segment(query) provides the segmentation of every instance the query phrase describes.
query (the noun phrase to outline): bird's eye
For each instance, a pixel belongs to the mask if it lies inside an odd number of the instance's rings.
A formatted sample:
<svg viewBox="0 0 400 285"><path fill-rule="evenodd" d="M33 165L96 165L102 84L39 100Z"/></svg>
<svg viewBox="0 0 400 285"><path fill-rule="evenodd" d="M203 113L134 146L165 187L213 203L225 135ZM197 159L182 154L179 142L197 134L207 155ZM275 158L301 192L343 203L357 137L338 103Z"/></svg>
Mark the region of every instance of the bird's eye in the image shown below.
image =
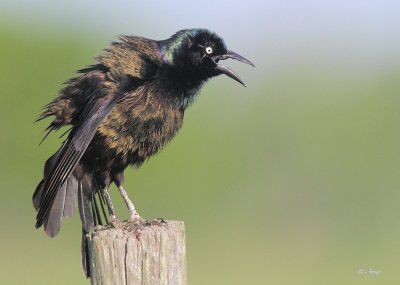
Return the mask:
<svg viewBox="0 0 400 285"><path fill-rule="evenodd" d="M207 54L212 54L213 52L213 48L209 46L205 48L206 55Z"/></svg>

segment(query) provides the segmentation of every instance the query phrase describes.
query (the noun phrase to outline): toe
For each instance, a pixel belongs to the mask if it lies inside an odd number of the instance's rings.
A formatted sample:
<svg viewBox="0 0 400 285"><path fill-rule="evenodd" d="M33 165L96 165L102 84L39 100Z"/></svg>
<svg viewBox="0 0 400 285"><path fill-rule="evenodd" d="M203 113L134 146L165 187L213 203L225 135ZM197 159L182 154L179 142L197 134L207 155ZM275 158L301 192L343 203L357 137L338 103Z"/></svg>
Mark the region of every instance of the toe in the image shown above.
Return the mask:
<svg viewBox="0 0 400 285"><path fill-rule="evenodd" d="M122 224L121 225L121 221L118 220L115 215L111 215L110 218L109 224L111 224L114 228L119 229L117 228L121 228Z"/></svg>
<svg viewBox="0 0 400 285"><path fill-rule="evenodd" d="M143 220L137 212L135 212L131 214L128 220L130 222L136 222L134 223L141 222Z"/></svg>

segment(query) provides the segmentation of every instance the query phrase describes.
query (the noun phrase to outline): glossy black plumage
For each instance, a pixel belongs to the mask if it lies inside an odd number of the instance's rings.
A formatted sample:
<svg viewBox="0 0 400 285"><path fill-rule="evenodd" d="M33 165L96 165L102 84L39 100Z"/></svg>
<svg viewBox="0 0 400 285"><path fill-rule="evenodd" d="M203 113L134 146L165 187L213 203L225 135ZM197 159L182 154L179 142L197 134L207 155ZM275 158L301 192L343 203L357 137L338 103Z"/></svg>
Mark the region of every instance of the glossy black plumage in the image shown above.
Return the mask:
<svg viewBox="0 0 400 285"><path fill-rule="evenodd" d="M59 232L62 217L70 217L75 209L77 199L84 234L97 223L108 222L104 204L107 204L112 221L115 217L107 189L112 181L117 185L131 213L132 217L137 214L123 187L123 172L128 165L138 166L165 146L176 134L182 126L184 111L193 101L199 89L206 80L217 75L224 74L243 84L239 77L230 69L219 64L220 60L231 58L253 65L249 61L235 53L228 51L222 39L213 33L202 29L191 29L178 32L169 39L162 41L157 41L139 37L129 36L121 37L119 42L113 42L107 50L96 58L95 64L79 71L80 75L68 81L66 86L55 100L48 104L39 119L43 119L52 116L56 117L48 128L48 133L68 124L72 126L68 136L59 150L46 162L43 180L39 183L33 197L34 206L37 211L36 227L44 226L48 235L53 237ZM83 265L88 275L85 252L86 247L83 239Z"/></svg>

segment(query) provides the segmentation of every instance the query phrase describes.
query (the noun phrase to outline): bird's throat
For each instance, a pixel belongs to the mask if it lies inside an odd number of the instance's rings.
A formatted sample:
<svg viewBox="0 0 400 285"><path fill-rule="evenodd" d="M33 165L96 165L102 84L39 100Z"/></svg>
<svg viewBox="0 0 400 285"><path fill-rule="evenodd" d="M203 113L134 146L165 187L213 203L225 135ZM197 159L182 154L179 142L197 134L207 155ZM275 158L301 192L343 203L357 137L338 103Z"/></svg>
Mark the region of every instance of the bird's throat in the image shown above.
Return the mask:
<svg viewBox="0 0 400 285"><path fill-rule="evenodd" d="M164 100L168 103L173 104L175 108L181 109L185 110L191 103L193 103L200 89L207 79L203 77L198 74L191 74L191 72L183 69L168 67L167 69L159 73L159 76L155 88L163 91L158 93L159 98Z"/></svg>

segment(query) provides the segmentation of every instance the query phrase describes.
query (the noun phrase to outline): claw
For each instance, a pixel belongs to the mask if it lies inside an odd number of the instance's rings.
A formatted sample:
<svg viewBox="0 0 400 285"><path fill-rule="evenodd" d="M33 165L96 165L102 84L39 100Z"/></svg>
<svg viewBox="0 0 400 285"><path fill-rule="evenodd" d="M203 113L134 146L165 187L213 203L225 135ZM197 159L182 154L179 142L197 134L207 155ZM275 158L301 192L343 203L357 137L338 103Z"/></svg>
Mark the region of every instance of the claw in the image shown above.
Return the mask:
<svg viewBox="0 0 400 285"><path fill-rule="evenodd" d="M154 218L156 219L148 220L146 221L146 225L153 225L162 226L167 224L167 222L162 218Z"/></svg>
<svg viewBox="0 0 400 285"><path fill-rule="evenodd" d="M130 217L128 218L128 222L129 222L137 224L142 224L144 220L136 211L130 213Z"/></svg>
<svg viewBox="0 0 400 285"><path fill-rule="evenodd" d="M110 215L110 219L109 224L113 226L113 227L117 229L121 229L123 227L122 222L118 219L117 219L115 215Z"/></svg>

